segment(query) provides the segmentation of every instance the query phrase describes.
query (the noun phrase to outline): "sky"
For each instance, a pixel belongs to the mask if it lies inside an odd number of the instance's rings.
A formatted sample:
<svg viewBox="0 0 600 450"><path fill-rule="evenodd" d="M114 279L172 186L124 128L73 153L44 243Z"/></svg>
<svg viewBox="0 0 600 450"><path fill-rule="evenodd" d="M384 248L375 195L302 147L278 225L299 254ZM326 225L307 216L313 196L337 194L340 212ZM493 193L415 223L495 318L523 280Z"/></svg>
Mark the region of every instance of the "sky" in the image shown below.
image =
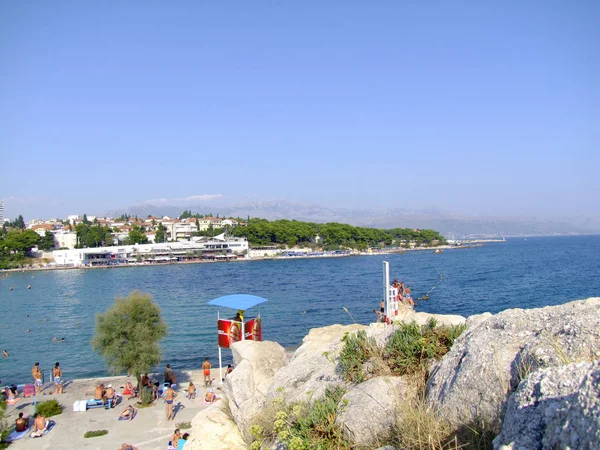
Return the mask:
<svg viewBox="0 0 600 450"><path fill-rule="evenodd" d="M281 200L347 208L386 207L413 209L437 208L461 214L507 216L600 216L600 3L595 1L417 2L381 1L233 1L229 2L167 1L26 1L0 1L0 199L4 199L6 216L49 217L95 213L143 203L176 204Z"/></svg>

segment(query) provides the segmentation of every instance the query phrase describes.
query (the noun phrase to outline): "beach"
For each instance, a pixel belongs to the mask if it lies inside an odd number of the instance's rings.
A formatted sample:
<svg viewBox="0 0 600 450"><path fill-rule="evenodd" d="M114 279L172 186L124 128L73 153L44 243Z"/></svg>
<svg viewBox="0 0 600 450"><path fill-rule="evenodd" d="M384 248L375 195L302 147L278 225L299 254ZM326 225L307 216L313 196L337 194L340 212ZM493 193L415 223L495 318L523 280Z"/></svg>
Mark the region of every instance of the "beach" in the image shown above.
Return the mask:
<svg viewBox="0 0 600 450"><path fill-rule="evenodd" d="M42 395L38 395L36 399L38 403L46 400L57 399L64 407L62 414L49 418L57 423L46 436L34 439L27 437L22 438L11 445L11 449L54 449L58 450L78 448L91 449L119 449L123 443L131 444L142 450L165 450L177 424L191 421L199 411L207 407L202 403L207 390L204 386L202 370L196 370L176 372L178 383L176 390L178 395L174 402L175 420L165 421L165 402L161 399L155 401L153 406L138 409L136 417L131 421L119 421L118 417L128 404L136 406L137 398L129 400L125 396L114 409L95 408L82 412L73 412L73 402L80 400L93 399L95 386L101 383L112 385L118 393L122 393L126 382L137 384L134 377L121 376L67 380L63 394L53 394L54 390L51 384L46 384ZM5 417L6 423L12 426L20 411L26 417L31 417L34 412L33 397L26 398L22 397L15 405L7 406ZM185 398L185 392L191 379L198 390L196 399L192 400ZM84 433L94 430L109 430L107 435L87 439L83 437ZM211 378L215 379L214 385L217 396L221 395L218 388L219 368L211 369ZM153 378L162 382L162 374L154 374ZM188 432L193 430L182 430L182 434Z"/></svg>

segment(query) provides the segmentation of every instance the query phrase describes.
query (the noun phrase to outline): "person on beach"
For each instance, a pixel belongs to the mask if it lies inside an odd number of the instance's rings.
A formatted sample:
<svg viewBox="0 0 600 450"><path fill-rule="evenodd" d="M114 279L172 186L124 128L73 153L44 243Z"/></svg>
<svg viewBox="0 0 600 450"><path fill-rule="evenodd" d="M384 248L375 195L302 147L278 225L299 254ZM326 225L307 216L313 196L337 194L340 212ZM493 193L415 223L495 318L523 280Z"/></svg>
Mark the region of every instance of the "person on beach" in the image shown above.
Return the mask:
<svg viewBox="0 0 600 450"><path fill-rule="evenodd" d="M164 373L164 381L165 383L169 383L169 385L175 384L175 377L170 365L171 364L166 364L166 369Z"/></svg>
<svg viewBox="0 0 600 450"><path fill-rule="evenodd" d="M105 391L103 399L103 403L105 404L110 400L112 400L111 404L113 408L115 406L116 394L116 393L111 384L106 385L106 391Z"/></svg>
<svg viewBox="0 0 600 450"><path fill-rule="evenodd" d="M175 429L174 433L171 438L171 445L175 448L177 448L179 439L181 439L182 436L181 435L180 429Z"/></svg>
<svg viewBox="0 0 600 450"><path fill-rule="evenodd" d="M18 417L15 421L15 431L19 433L25 431L29 426L29 418L24 418L23 416L23 412L20 412Z"/></svg>
<svg viewBox="0 0 600 450"><path fill-rule="evenodd" d="M206 403L211 404L217 400L218 400L218 398L214 392L214 391L211 387L207 392L204 399Z"/></svg>
<svg viewBox="0 0 600 450"><path fill-rule="evenodd" d="M95 391L94 398L96 401L103 401L104 404L104 395L105 391L104 386L103 384L100 384L95 387Z"/></svg>
<svg viewBox="0 0 600 450"><path fill-rule="evenodd" d="M56 362L53 371L53 377L56 390L55 393L58 394L62 394L63 392L63 386L61 378L62 378L62 370L61 370L59 362Z"/></svg>
<svg viewBox="0 0 600 450"><path fill-rule="evenodd" d="M34 424L34 430L31 434L31 437L39 437L43 435L48 425L48 423L43 415L39 414L35 419Z"/></svg>
<svg viewBox="0 0 600 450"><path fill-rule="evenodd" d="M166 391L165 397L166 409L166 420L173 420L174 418L173 407L173 402L175 398L177 395L170 385Z"/></svg>
<svg viewBox="0 0 600 450"><path fill-rule="evenodd" d="M196 390L195 386L191 380L188 387L188 395L189 399L195 399L196 395Z"/></svg>
<svg viewBox="0 0 600 450"><path fill-rule="evenodd" d="M124 443L124 445L123 443L120 449L117 450L139 450L136 447L130 444L128 444Z"/></svg>
<svg viewBox="0 0 600 450"><path fill-rule="evenodd" d="M189 433L184 433L182 437L178 440L178 443L177 450L183 450L186 443L189 437Z"/></svg>
<svg viewBox="0 0 600 450"><path fill-rule="evenodd" d="M32 368L32 374L36 388L36 392L39 393L42 385L42 373L40 368L39 367L39 362L36 362Z"/></svg>
<svg viewBox="0 0 600 450"><path fill-rule="evenodd" d="M126 409L121 413L120 418L123 420L128 420L128 421L132 420L136 412L136 410L132 405L128 405Z"/></svg>
<svg viewBox="0 0 600 450"><path fill-rule="evenodd" d="M385 310L385 300L381 300L380 305L380 312L383 314Z"/></svg>
<svg viewBox="0 0 600 450"><path fill-rule="evenodd" d="M202 366L205 386L207 386L210 382L210 376L211 364L209 361L208 357L206 357L204 362Z"/></svg>

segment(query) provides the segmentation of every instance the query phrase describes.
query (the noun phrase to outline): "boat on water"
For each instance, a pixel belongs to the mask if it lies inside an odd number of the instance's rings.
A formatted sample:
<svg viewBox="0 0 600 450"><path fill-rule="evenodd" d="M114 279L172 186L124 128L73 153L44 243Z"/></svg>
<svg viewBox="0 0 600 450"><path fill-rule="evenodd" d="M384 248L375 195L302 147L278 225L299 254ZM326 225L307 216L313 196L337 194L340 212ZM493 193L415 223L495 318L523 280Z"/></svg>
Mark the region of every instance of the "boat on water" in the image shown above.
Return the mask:
<svg viewBox="0 0 600 450"><path fill-rule="evenodd" d="M444 250L442 249L437 249L432 253L434 254L438 254L443 253Z"/></svg>

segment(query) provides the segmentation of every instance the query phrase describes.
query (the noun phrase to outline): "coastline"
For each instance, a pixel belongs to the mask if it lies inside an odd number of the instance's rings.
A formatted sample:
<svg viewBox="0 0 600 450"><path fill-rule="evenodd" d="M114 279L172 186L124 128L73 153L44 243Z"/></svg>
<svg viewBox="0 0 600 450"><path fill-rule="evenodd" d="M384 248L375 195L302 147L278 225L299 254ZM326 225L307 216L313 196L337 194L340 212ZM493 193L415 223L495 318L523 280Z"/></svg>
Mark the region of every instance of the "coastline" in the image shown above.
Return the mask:
<svg viewBox="0 0 600 450"><path fill-rule="evenodd" d="M242 258L223 261L215 260L201 260L153 263L125 263L103 266L86 266L46 267L28 267L9 269L1 269L0 273L10 273L48 271L73 270L84 270L126 268L147 267L173 265L226 263L237 262L246 262L272 260L318 259L323 258L337 258L367 256L375 256L391 254L401 254L416 251L425 251L467 249L472 248L481 247L488 243L504 242L502 241L474 241L466 245L457 246L453 245L444 245L433 247L418 247L406 249L398 249L374 252L354 252L347 254L327 254L315 256L308 255L302 256L279 256L246 258Z"/></svg>

